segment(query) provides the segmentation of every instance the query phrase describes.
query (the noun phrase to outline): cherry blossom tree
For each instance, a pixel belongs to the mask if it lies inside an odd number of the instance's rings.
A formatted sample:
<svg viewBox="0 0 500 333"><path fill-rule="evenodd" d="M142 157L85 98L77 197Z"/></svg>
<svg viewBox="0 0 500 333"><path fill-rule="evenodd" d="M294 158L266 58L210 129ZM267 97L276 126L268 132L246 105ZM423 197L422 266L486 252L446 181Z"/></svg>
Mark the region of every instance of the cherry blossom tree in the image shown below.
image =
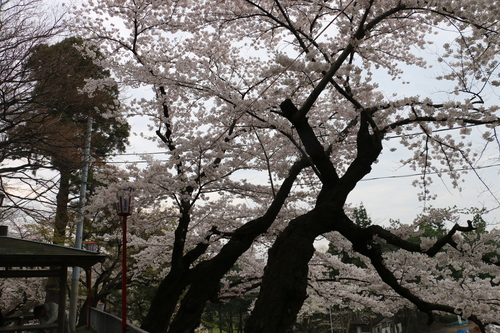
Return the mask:
<svg viewBox="0 0 500 333"><path fill-rule="evenodd" d="M151 332L191 332L198 326L205 303L223 292L239 292L259 286L259 295L244 331L249 332L289 332L308 295L308 283L321 275L324 262L346 275L334 283L329 301L337 304L346 297L353 299L352 306L363 303L386 315L412 303L432 319L435 312L455 313L476 322L481 329L499 318L498 253L493 241L496 231L480 237L473 246L463 239L476 228L461 215L442 238L430 238L419 244L411 241L414 225L395 229L375 225L357 226L348 210L348 196L380 160L393 158L383 144L395 139L413 155L401 161L423 175L415 185L422 187L420 199L433 198L430 185L434 176L449 180L452 187L460 191L461 170L473 168L480 155L473 145L472 129L480 128L483 135L479 147L498 143L495 128L499 124L498 109L492 96L498 84L498 11L491 1L353 0L312 1L272 0L190 1L112 0L80 6L78 30L98 44L117 77L133 88L151 87L155 97L133 100L128 112L148 116L154 121L149 136L169 156L164 162L148 158L148 168L130 167L128 177L140 191L140 206L156 213L144 222L137 217L131 219L142 232L157 230L166 207L175 207L176 228L139 254L144 265L170 264L141 327ZM429 60L443 64L438 86L448 94L424 95L399 94L385 86L392 81L399 87L416 79L429 79L429 86L436 82L415 72L429 67ZM351 251L364 260L366 269L340 262L338 257L319 256L313 244L320 235L328 238L343 251ZM236 264L241 270L238 290L225 277ZM93 209L105 204L112 186L95 198ZM254 259L257 252L269 246L265 268ZM435 51L433 60L418 55L430 46ZM454 276L451 267L461 266L468 275ZM445 37L447 43L433 43L435 34ZM360 282L347 288L346 281L354 277ZM396 250L383 251L388 245Z"/></svg>

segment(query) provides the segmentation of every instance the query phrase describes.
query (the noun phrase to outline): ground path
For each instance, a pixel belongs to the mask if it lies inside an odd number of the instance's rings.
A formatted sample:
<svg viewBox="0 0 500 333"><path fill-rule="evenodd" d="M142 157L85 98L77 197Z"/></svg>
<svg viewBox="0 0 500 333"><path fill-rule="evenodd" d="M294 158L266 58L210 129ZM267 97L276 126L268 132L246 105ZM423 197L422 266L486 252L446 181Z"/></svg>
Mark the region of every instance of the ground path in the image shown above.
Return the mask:
<svg viewBox="0 0 500 333"><path fill-rule="evenodd" d="M468 325L464 325L442 326L437 326L435 327L430 329L429 331L433 333L457 333L459 329L460 330L463 330L468 329L470 333L479 333L479 331L475 330L474 331L475 324L466 324Z"/></svg>

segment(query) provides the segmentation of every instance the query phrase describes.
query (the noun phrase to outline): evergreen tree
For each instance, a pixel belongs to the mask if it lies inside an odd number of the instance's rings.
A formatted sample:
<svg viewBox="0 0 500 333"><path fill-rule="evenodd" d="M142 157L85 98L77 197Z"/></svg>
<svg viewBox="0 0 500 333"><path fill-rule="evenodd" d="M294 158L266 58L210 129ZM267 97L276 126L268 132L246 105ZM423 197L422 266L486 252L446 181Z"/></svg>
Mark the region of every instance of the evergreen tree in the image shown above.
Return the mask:
<svg viewBox="0 0 500 333"><path fill-rule="evenodd" d="M72 37L53 45L42 44L35 49L27 64L34 82L33 99L29 109L25 115L27 121L23 131L39 138L31 144L33 155L45 158L49 167L57 171L60 177L56 198L57 202L54 226L54 243L64 244L67 224L69 220L68 206L70 202L71 186L78 178L76 176L83 163L86 131L89 118L93 118L93 128L91 140L91 155L98 161L104 161L111 152L124 152L129 134L129 125L121 120L113 112L119 107L117 84L105 85L90 93L83 92L90 79L98 82L110 82L110 73L94 62L93 58L82 53L78 47L83 47L83 39ZM98 58L99 53L94 49Z"/></svg>

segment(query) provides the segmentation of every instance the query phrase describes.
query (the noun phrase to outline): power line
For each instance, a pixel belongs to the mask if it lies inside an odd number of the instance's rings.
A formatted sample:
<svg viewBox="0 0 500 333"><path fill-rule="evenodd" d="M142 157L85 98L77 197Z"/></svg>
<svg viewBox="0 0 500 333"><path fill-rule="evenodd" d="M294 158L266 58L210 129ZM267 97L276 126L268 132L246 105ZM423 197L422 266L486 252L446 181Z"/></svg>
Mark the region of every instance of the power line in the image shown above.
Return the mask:
<svg viewBox="0 0 500 333"><path fill-rule="evenodd" d="M168 152L166 151L162 151L160 152L146 152L140 153L140 152L122 153L118 153L110 155L108 155L108 157L121 156L132 156L151 155L155 155L164 154L168 154Z"/></svg>
<svg viewBox="0 0 500 333"><path fill-rule="evenodd" d="M370 181L375 180L390 179L407 178L421 176L425 174L423 173L413 173L415 174L398 175L388 176L384 176L368 178L364 178L360 181ZM483 166L471 168L463 168L454 170L452 170L457 172L468 171L475 169L476 170L486 169L496 167L500 167L500 163L496 164L494 164ZM438 172L426 172L425 175L436 174L438 174ZM446 172L451 172L449 171L443 171Z"/></svg>
<svg viewBox="0 0 500 333"><path fill-rule="evenodd" d="M141 153L137 152L125 153L118 153L106 156L108 157L127 156L140 156L161 155L165 155L169 153L166 151L159 151L155 152L145 152ZM141 160L137 161L121 161L99 162L94 163L107 164L122 164L143 163L147 163L147 161ZM416 133L404 134L391 136L384 138L387 140L397 139L404 136L408 137L412 137L421 135L426 134L423 132ZM437 129L432 131L433 133L460 130L466 127L463 126L456 127L441 129ZM484 124L474 124L467 126L467 128L481 126ZM351 144L355 144L355 142L351 142ZM166 160L159 160L162 161L168 161Z"/></svg>
<svg viewBox="0 0 500 333"><path fill-rule="evenodd" d="M441 173L445 173L453 171L460 172L464 171L477 170L487 169L496 167L500 167L500 163L488 165L483 166L479 166L472 168L464 168L439 172L435 172L417 173L401 175L382 176L378 177L364 178L360 181L370 181L388 179L392 179L407 178L416 177L424 175L429 175ZM141 164L149 162L141 159L137 161L120 161L98 162L93 163L100 164ZM169 160L155 160L158 162L166 162Z"/></svg>

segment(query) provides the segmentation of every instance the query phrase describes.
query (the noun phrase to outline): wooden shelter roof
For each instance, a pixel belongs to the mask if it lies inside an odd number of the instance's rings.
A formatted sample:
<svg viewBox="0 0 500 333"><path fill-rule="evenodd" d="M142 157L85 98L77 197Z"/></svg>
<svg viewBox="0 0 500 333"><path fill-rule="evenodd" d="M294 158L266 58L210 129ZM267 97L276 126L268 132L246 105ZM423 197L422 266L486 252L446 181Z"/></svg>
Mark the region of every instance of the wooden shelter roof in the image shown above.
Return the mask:
<svg viewBox="0 0 500 333"><path fill-rule="evenodd" d="M88 269L94 265L105 260L105 255L99 254L94 252L45 243L34 241L3 236L0 236L0 268L4 268L4 270L0 269L0 277L7 277L5 272L13 268L30 268L63 267L76 266Z"/></svg>
<svg viewBox="0 0 500 333"><path fill-rule="evenodd" d="M89 269L94 265L105 260L105 255L99 254L94 252L45 243L17 238L7 237L6 226L1 226L0 235L0 278L46 277L59 277L59 296L58 298L59 310L56 328L57 332L60 333L64 332L65 322L66 287L67 281L67 267L71 266L73 267L77 266L85 269ZM10 331L11 328L17 331L24 331L26 326L0 328L1 332ZM34 328L41 328L46 326L40 325L35 325Z"/></svg>

